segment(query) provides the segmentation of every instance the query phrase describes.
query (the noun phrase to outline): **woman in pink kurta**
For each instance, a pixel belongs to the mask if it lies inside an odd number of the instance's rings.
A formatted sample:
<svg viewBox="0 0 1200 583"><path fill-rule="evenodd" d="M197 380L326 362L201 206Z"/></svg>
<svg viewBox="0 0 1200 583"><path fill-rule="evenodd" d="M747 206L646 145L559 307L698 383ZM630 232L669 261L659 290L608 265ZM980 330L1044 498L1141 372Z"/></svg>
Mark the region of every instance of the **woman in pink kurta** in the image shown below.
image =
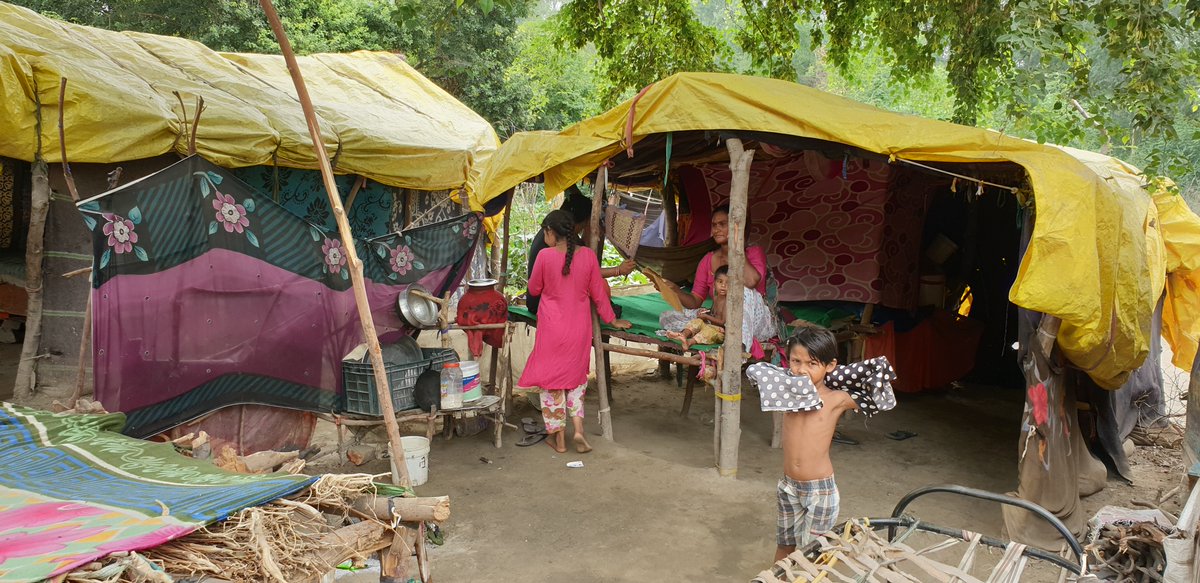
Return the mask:
<svg viewBox="0 0 1200 583"><path fill-rule="evenodd" d="M590 304L594 304L601 320L619 328L629 328L629 322L616 319L609 302L608 285L601 275L598 259L592 249L576 246L572 238L574 222L569 213L556 209L541 222L548 247L539 253L528 283L529 294L540 296L537 331L533 350L527 362L518 384L524 387L537 387L541 389L542 412L548 435L547 443L558 452L565 453L565 420L569 412L573 424L575 445L580 454L591 450L583 434L583 402L593 341Z"/></svg>

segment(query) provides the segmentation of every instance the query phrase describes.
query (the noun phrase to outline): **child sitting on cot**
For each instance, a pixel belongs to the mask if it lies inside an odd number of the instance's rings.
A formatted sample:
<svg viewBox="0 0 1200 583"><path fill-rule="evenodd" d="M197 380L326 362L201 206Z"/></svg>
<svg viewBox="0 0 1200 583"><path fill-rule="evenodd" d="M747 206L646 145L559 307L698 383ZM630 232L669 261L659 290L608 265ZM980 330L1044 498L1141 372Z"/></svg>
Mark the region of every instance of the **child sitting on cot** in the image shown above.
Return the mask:
<svg viewBox="0 0 1200 583"><path fill-rule="evenodd" d="M680 332L668 332L667 337L681 341L685 351L693 343L704 345L719 344L724 343L724 315L728 285L728 266L722 266L715 271L713 285L714 295L711 310L700 309L694 318L687 323Z"/></svg>
<svg viewBox="0 0 1200 583"><path fill-rule="evenodd" d="M775 561L784 558L819 535L834 529L839 509L839 494L830 457L830 449L839 418L847 411L857 411L869 415L895 407L895 398L889 382L896 376L884 357L840 367L836 364L837 344L834 334L824 327L813 326L800 329L787 343L787 370L764 362L752 364L745 373L758 387L764 410L785 411L782 437L785 475L778 483L777 549Z"/></svg>
<svg viewBox="0 0 1200 583"><path fill-rule="evenodd" d="M728 289L728 266L721 266L713 274L713 300L711 309L687 310L680 312L667 312L660 317L660 322L667 331L666 336L681 342L686 351L692 344L709 345L724 343L724 326ZM775 335L774 322L761 294L750 288L746 288L743 303L743 340L748 350L754 340L767 340ZM672 330L680 321L687 322L676 330Z"/></svg>

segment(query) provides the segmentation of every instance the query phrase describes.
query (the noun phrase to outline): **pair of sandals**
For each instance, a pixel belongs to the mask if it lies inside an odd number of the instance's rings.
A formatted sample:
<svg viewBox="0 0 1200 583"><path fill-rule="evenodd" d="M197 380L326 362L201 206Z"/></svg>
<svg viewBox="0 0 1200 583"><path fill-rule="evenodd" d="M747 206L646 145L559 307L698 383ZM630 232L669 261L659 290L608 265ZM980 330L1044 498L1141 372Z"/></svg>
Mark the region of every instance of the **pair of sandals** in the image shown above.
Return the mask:
<svg viewBox="0 0 1200 583"><path fill-rule="evenodd" d="M520 447L527 447L532 446L546 440L549 435L545 428L533 418L523 418L521 421L523 430L526 434L515 444ZM577 435L574 440L577 453L587 453L592 451L592 447L581 436ZM559 452L560 453L565 453L565 449Z"/></svg>
<svg viewBox="0 0 1200 583"><path fill-rule="evenodd" d="M527 447L535 445L542 442L547 438L548 434L543 426L534 419L526 417L521 420L522 428L526 435L515 444L520 447Z"/></svg>

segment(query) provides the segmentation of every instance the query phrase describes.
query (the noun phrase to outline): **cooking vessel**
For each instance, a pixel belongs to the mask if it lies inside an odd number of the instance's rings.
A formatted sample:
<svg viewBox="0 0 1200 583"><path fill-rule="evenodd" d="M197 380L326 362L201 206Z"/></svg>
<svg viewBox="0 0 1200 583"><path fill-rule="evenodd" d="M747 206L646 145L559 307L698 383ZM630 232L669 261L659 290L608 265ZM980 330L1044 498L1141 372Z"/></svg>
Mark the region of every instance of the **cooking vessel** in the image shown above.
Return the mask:
<svg viewBox="0 0 1200 583"><path fill-rule="evenodd" d="M433 301L415 294L414 292L419 292L429 295L428 291L421 285L413 283L399 295L397 302L398 313L405 322L414 327L421 329L427 329L436 327L438 319L439 305Z"/></svg>

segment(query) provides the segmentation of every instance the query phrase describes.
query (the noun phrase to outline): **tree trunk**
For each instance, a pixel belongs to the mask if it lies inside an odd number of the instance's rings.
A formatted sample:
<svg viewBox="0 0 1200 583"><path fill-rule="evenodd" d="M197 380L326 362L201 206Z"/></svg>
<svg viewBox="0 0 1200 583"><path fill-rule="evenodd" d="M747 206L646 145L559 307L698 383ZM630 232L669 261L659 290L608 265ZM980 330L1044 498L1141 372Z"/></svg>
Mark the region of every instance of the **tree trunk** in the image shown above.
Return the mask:
<svg viewBox="0 0 1200 583"><path fill-rule="evenodd" d="M34 394L36 385L36 372L41 335L44 291L43 280L44 236L51 195L48 173L48 167L44 161L38 160L33 164L30 220L26 246L26 288L28 296L25 337L18 365L14 389L14 399L18 402L26 402Z"/></svg>
<svg viewBox="0 0 1200 583"><path fill-rule="evenodd" d="M730 196L728 258L728 293L726 302L725 333L722 378L720 390L720 446L717 466L721 476L736 477L738 461L738 448L740 440L740 411L743 334L742 328L744 295L745 237L749 173L754 154L753 150L745 151L740 139L727 139L732 177Z"/></svg>

